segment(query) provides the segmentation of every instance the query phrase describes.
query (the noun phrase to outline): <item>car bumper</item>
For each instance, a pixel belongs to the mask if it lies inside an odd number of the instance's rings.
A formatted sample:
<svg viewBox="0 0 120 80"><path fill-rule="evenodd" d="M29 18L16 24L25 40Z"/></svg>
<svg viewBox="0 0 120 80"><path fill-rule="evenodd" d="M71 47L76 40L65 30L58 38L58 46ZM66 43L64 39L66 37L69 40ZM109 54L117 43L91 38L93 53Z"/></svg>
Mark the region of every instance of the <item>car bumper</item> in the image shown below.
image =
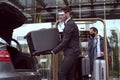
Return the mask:
<svg viewBox="0 0 120 80"><path fill-rule="evenodd" d="M36 72L14 72L8 73L4 72L6 73L3 72L1 73L0 74L0 80L41 80L40 74Z"/></svg>

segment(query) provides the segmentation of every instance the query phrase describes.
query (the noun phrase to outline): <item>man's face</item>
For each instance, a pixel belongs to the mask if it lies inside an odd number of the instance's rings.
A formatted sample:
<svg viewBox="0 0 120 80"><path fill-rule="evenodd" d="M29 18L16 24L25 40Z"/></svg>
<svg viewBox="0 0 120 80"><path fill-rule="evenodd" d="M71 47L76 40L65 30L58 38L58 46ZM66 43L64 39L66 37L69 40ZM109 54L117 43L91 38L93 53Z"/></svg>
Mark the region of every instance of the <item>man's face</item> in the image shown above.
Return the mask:
<svg viewBox="0 0 120 80"><path fill-rule="evenodd" d="M90 29L89 33L91 34L96 33L92 30L94 29Z"/></svg>
<svg viewBox="0 0 120 80"><path fill-rule="evenodd" d="M62 12L58 14L59 18L61 21L65 21L66 19L66 14L63 12Z"/></svg>
<svg viewBox="0 0 120 80"><path fill-rule="evenodd" d="M90 36L94 38L96 34L95 30L94 32L93 29L90 29L89 34L90 32Z"/></svg>

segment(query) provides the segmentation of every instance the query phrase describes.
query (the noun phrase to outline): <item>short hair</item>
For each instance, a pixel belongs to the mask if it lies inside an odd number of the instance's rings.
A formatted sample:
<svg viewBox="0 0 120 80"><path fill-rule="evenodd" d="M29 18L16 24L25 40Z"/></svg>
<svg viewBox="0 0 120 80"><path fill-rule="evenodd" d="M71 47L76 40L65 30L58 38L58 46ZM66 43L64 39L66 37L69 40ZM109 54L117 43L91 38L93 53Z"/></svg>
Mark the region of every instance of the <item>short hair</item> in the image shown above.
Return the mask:
<svg viewBox="0 0 120 80"><path fill-rule="evenodd" d="M93 31L98 33L98 29L94 27L89 28L94 30Z"/></svg>
<svg viewBox="0 0 120 80"><path fill-rule="evenodd" d="M66 13L71 11L69 7L61 7L59 11L64 11L62 12Z"/></svg>

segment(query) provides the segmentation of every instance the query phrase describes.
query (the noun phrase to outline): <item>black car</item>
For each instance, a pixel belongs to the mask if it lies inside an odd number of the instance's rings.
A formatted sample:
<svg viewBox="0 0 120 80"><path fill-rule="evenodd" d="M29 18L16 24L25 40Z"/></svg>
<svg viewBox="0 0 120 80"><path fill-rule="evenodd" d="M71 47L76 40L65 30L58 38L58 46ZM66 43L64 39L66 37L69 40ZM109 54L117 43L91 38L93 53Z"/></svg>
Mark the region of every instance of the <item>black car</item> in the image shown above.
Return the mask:
<svg viewBox="0 0 120 80"><path fill-rule="evenodd" d="M0 80L41 80L41 76L39 72L37 72L37 66L36 59L35 57L30 55L31 54L23 53L21 50L20 45L16 40L12 39L12 37L13 29L14 29L21 26L26 21L26 17L16 8L9 4L8 3L0 2ZM20 47L16 48L12 46L11 45L11 41L15 41L18 45Z"/></svg>

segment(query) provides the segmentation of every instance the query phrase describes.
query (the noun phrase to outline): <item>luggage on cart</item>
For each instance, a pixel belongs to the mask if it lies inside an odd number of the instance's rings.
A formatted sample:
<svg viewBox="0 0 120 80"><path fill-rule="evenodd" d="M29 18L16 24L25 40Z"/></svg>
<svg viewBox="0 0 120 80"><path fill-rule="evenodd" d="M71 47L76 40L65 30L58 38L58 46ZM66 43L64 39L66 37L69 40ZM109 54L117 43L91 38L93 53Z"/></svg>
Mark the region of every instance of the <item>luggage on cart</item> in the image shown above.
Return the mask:
<svg viewBox="0 0 120 80"><path fill-rule="evenodd" d="M84 58L82 58L82 76L85 77L89 77L90 71L90 61L88 57Z"/></svg>
<svg viewBox="0 0 120 80"><path fill-rule="evenodd" d="M97 59L98 60L95 60L94 66L94 70L93 74L94 72L94 78L93 76L94 79L92 80L106 80L106 61L105 60L101 60Z"/></svg>
<svg viewBox="0 0 120 80"><path fill-rule="evenodd" d="M50 52L48 51L56 47L58 44L60 40L59 37L59 33L57 28L50 28L48 29L42 29L34 31L32 31L26 35L28 36L24 37L27 39L28 45L32 56L33 55L38 55L43 54L43 55L47 53L48 52Z"/></svg>
<svg viewBox="0 0 120 80"><path fill-rule="evenodd" d="M76 71L77 72L76 75L76 80L86 80L90 79L89 74L90 76L90 61L88 57L79 57L78 59Z"/></svg>

